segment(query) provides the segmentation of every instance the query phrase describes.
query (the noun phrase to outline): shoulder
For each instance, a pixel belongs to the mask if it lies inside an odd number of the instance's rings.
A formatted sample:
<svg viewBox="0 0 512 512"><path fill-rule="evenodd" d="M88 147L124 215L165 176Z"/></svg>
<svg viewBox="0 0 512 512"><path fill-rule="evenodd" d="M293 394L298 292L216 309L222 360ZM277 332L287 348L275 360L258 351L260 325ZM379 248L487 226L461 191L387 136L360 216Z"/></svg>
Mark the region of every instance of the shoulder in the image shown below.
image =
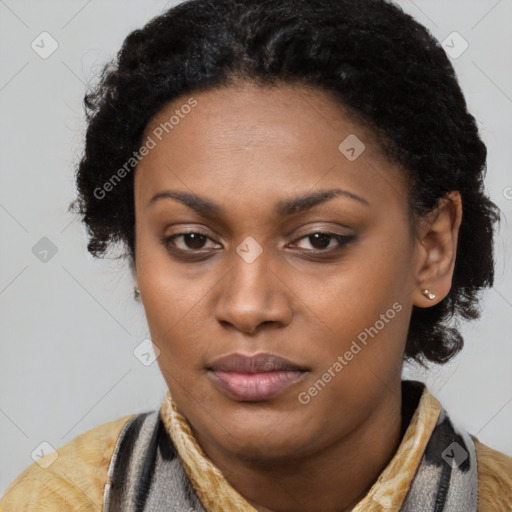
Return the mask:
<svg viewBox="0 0 512 512"><path fill-rule="evenodd" d="M108 466L118 438L124 426L133 415L129 415L98 426L78 436L55 452L49 453L25 469L9 486L0 504L0 512L50 510L54 512L67 511L97 511L102 509L103 490L107 477Z"/></svg>
<svg viewBox="0 0 512 512"><path fill-rule="evenodd" d="M483 444L475 437L473 437L475 444L477 459L479 489L478 494L478 508L479 512L495 512L499 510L512 510L512 458Z"/></svg>

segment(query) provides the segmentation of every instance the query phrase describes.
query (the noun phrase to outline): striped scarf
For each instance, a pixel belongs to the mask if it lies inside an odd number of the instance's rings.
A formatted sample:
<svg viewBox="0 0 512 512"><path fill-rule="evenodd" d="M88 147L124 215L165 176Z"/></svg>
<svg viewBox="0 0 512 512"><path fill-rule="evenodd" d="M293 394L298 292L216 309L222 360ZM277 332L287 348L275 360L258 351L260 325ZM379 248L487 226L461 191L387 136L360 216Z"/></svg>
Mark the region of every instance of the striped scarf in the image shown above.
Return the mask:
<svg viewBox="0 0 512 512"><path fill-rule="evenodd" d="M110 465L103 510L109 512L116 510L146 512L256 512L254 508L231 486L220 471L205 454L194 437L187 421L168 392L159 411L139 414L130 419L119 437ZM477 512L477 494L478 486L475 445L469 433L453 424L444 408L422 383L414 381L402 381L403 393L420 394L419 401L403 438L395 454L363 499L353 508L351 512Z"/></svg>

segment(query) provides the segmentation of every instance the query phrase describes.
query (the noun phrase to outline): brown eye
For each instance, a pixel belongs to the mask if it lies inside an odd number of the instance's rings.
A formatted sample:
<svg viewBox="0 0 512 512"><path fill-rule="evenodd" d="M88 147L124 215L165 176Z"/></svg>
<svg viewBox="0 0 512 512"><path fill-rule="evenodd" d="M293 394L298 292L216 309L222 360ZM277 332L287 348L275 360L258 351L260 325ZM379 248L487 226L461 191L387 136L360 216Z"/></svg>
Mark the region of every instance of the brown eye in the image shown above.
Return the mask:
<svg viewBox="0 0 512 512"><path fill-rule="evenodd" d="M200 232L185 232L166 237L161 241L168 250L175 249L182 252L191 252L205 249L205 245L210 238L208 235Z"/></svg>
<svg viewBox="0 0 512 512"><path fill-rule="evenodd" d="M207 237L199 233L188 233L183 235L183 240L186 246L191 249L202 249Z"/></svg>
<svg viewBox="0 0 512 512"><path fill-rule="evenodd" d="M325 249L329 247L330 243L333 239L333 237L326 233L315 233L307 237L311 243L312 246L316 249Z"/></svg>
<svg viewBox="0 0 512 512"><path fill-rule="evenodd" d="M299 241L303 240L307 240L312 248L305 247L305 249L313 251L324 251L332 249L336 250L342 247L354 239L354 235L343 235L327 232L315 232L300 238ZM333 241L335 242L334 246L330 246Z"/></svg>

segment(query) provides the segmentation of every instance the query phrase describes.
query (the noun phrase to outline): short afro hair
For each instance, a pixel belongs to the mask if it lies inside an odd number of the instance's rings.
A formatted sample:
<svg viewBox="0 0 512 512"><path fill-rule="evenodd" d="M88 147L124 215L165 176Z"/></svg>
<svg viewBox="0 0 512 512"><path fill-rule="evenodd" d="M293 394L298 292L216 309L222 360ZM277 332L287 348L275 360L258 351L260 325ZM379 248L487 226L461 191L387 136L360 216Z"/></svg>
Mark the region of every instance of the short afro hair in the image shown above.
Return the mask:
<svg viewBox="0 0 512 512"><path fill-rule="evenodd" d="M104 196L96 193L139 149L143 132L149 120L172 99L197 91L229 86L235 78L240 78L263 84L295 83L316 87L328 92L376 135L384 153L405 171L410 190L409 209L414 222L432 210L449 191L458 190L462 196L463 213L451 290L441 302L429 308L413 308L404 357L424 365L427 361L443 364L462 349L463 337L457 328L448 324L453 318L474 319L480 317L479 294L482 288L492 286L494 278L493 236L496 222L500 220L499 209L485 194L483 182L486 170L486 147L480 138L474 117L469 113L454 70L445 52L431 33L398 6L386 0L189 0L171 8L128 35L115 59L103 66L97 83L84 97L87 125L84 153L76 168L77 198L69 208L81 216L89 237L87 249L95 257L103 257L112 242L121 242L132 266L135 261L135 217L132 172Z"/></svg>

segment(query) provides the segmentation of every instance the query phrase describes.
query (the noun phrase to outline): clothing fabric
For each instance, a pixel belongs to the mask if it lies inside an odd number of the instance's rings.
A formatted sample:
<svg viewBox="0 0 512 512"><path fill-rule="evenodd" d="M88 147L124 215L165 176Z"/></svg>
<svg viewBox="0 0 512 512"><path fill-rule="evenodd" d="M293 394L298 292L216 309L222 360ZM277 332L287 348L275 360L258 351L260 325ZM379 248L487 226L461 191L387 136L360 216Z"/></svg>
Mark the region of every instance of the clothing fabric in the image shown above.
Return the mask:
<svg viewBox="0 0 512 512"><path fill-rule="evenodd" d="M363 512L436 510L440 512L477 512L477 474L474 442L467 433L456 431L438 400L420 383L405 381L403 385L403 394L415 395L419 402L409 426L395 455L365 497L353 508L353 512ZM162 406L161 416L182 460L186 472L202 502L208 512L256 512L254 508L230 486L220 471L211 463L195 440L188 424L168 394ZM453 450L452 465L448 462Z"/></svg>
<svg viewBox="0 0 512 512"><path fill-rule="evenodd" d="M233 488L215 465L206 457L172 398L168 392L159 411L126 416L86 432L58 450L58 459L44 470L44 459L26 469L9 487L0 505L0 512L27 511L134 511L155 512L172 510L181 512L254 511L253 507ZM422 383L403 381L404 398L414 404L414 411L397 451L365 497L354 507L353 512L401 511L406 512L429 510L440 512L510 512L512 508L512 458L489 448L451 422L447 412Z"/></svg>

